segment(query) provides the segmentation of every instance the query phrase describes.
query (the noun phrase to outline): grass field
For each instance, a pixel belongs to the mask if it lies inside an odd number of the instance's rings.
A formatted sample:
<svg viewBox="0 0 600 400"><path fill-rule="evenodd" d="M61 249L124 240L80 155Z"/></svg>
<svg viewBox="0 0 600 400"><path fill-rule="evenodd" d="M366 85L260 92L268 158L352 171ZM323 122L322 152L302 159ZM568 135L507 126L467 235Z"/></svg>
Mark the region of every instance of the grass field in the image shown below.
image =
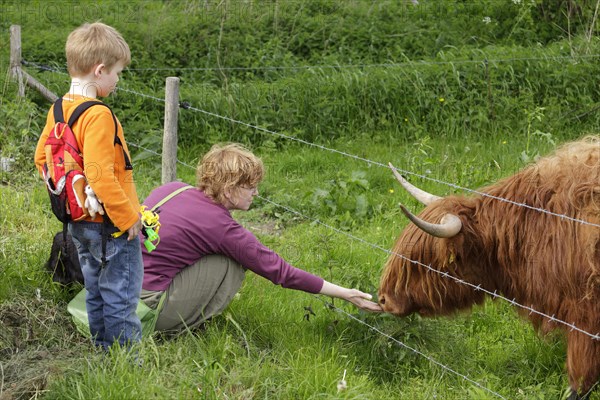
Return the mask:
<svg viewBox="0 0 600 400"><path fill-rule="evenodd" d="M417 213L422 207L401 189L386 166L390 161L417 186L439 196L470 191L510 175L561 144L600 130L600 90L595 77L600 73L596 1L503 0L457 1L345 0L100 1L54 2L30 1L0 1L0 156L16 159L12 171L0 171L0 400L31 399L369 399L497 399L543 400L565 398L568 382L565 367L565 340L558 332L540 338L511 304L500 299L448 318L394 317L387 315L368 315L342 302L278 287L250 273L226 313L211 320L203 330L187 331L171 338L158 335L143 341L138 352L141 366L116 349L108 355L96 353L71 322L65 306L80 288L58 286L44 269L53 236L62 226L51 214L45 189L32 164L33 151L50 105L31 89L20 99L9 73L9 25L22 25L24 68L59 95L69 86L62 49L69 31L92 17L119 28L132 48L132 64L124 71L117 95L107 99L123 123L135 166L136 185L141 200L160 183L160 162L164 81L167 76L181 76L181 99L193 107L180 110L178 178L193 184L198 158L215 142L234 141L246 144L265 161L267 173L251 211L233 216L291 263L336 283L376 294L381 270L398 235L408 223L398 206L401 202ZM599 390L589 400L600 400Z"/></svg>
<svg viewBox="0 0 600 400"><path fill-rule="evenodd" d="M138 368L117 351L108 356L95 353L77 333L66 312L66 303L75 292L53 284L43 269L52 235L61 228L50 216L43 187L31 176L23 186L7 185L1 187L2 272L1 289L3 398L98 398L317 399L325 398L364 399L464 399L498 398L536 399L559 398L567 384L564 368L564 342L556 334L541 340L506 301L490 302L470 313L453 318L425 319L415 316L400 320L386 315L366 315L336 300L337 312L326 306L332 300L278 288L258 276L248 276L240 292L224 315L214 319L205 330L180 334L177 338L156 337L143 343L140 352L145 364ZM419 206L399 189L388 169L321 149L292 144L279 150L255 148L267 166L267 176L260 188L262 197L299 213L280 208L261 198L250 211L235 216L295 265L322 276L331 281L375 293L381 268L388 254L370 245L389 248L406 222L396 206L401 201L418 211ZM520 155L526 143L523 137L514 136L481 142L455 142L427 141L372 144L365 140L330 143L329 147L379 163L394 162L396 166L464 187L474 187L510 173L523 164ZM315 196L320 191L327 191L338 207L356 208L356 199L364 195L364 216L352 221ZM415 178L419 185L440 196L457 190L442 184ZM139 179L140 193L145 194L159 181L150 167L150 173ZM543 154L552 146L542 137L529 144ZM179 177L193 183L193 169L181 167ZM146 160L138 169L141 176L152 160ZM346 390L336 389L345 372ZM360 175L361 185L351 184ZM336 228L332 230L310 218ZM345 195L340 188L349 188Z"/></svg>

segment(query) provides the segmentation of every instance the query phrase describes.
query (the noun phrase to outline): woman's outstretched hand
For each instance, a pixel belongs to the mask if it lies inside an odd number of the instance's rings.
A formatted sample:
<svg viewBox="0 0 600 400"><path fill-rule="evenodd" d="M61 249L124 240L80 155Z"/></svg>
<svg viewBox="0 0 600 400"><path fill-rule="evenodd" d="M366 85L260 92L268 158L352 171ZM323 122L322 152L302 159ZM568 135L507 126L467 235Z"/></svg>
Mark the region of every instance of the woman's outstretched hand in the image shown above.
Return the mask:
<svg viewBox="0 0 600 400"><path fill-rule="evenodd" d="M365 311L372 312L383 312L383 310L379 304L369 300L372 300L372 295L360 291L356 289L347 289L349 293L347 298L344 299L354 304L357 307Z"/></svg>
<svg viewBox="0 0 600 400"><path fill-rule="evenodd" d="M379 304L371 301L372 297L370 294L362 292L356 289L352 289L346 288L324 281L320 294L328 295L329 296L343 299L353 304L357 307L365 311L372 312L383 312L383 310Z"/></svg>

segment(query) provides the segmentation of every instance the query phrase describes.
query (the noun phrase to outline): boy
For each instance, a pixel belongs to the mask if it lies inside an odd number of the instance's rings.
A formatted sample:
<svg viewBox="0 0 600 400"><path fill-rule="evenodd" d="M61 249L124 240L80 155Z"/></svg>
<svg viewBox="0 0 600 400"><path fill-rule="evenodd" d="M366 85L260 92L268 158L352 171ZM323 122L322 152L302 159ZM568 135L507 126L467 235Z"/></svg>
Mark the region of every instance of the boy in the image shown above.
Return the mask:
<svg viewBox="0 0 600 400"><path fill-rule="evenodd" d="M68 229L76 245L87 291L86 304L91 334L95 345L106 350L116 341L125 347L141 340L141 324L136 312L141 290L143 271L140 243L137 237L142 226L138 213L140 206L135 187L122 127L109 108L102 105L95 105L88 109L77 119L72 128L84 161L84 173L88 183L101 201L108 218L104 221L102 216L89 217L79 222L69 222ZM69 35L66 44L66 54L68 70L71 80L70 90L62 99L63 117L67 120L77 106L84 102L107 96L114 91L121 71L130 63L130 49L120 33L113 28L101 23L94 23L81 25ZM53 106L49 111L46 124L36 148L35 163L40 172L45 161L44 144L55 124ZM126 233L115 238L110 235L119 231Z"/></svg>

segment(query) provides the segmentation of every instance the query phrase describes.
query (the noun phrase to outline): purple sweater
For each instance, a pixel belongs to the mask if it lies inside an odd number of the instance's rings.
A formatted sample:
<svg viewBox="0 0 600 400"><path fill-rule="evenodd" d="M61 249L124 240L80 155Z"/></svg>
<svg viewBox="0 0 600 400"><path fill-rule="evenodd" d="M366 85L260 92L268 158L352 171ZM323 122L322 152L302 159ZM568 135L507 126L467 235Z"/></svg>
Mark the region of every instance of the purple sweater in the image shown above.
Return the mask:
<svg viewBox="0 0 600 400"><path fill-rule="evenodd" d="M144 268L143 289L157 291L166 290L177 273L185 267L193 264L206 255L221 254L235 260L244 267L283 287L300 290L311 293L318 293L323 285L323 279L300 269L294 268L273 251L265 246L250 232L234 220L228 210L223 206L214 202L201 191L195 188L180 193L159 207L159 220L161 224L159 231L160 241L155 250L149 254L142 244ZM179 182L172 182L159 187L151 192L144 203L149 209L169 194L187 184ZM142 242L144 237L140 235Z"/></svg>

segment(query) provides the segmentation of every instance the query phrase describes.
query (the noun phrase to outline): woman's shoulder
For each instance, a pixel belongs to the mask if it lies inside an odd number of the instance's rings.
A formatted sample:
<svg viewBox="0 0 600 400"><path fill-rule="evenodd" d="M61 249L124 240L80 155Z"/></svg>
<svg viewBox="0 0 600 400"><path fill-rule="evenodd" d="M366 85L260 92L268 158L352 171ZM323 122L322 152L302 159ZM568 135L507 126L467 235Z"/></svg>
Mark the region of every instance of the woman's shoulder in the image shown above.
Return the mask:
<svg viewBox="0 0 600 400"><path fill-rule="evenodd" d="M160 186L159 188L163 188L163 189L167 190L171 189L176 190L180 188L187 187L194 188L193 186L185 182L179 181L172 181L174 182L169 182Z"/></svg>
<svg viewBox="0 0 600 400"><path fill-rule="evenodd" d="M181 188L191 186L184 182L177 182L170 182L162 185L152 190L149 194L144 201L145 206L152 207L156 204L163 199ZM186 191L191 191L195 189L191 189Z"/></svg>

